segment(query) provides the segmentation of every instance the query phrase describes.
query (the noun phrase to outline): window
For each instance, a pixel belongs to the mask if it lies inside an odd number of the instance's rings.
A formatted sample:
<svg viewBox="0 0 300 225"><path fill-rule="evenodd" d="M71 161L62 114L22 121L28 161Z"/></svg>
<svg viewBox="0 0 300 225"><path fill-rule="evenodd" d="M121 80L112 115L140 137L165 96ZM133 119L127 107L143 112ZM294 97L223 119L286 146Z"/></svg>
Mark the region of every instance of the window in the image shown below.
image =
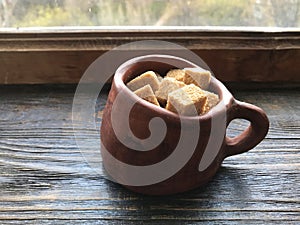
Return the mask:
<svg viewBox="0 0 300 225"><path fill-rule="evenodd" d="M223 81L234 82L238 81L265 82L300 82L299 72L300 42L299 32L300 22L300 0L228 0L130 0L126 1L118 0L89 0L85 1L69 0L0 0L0 83L73 83L78 81L89 64L100 55L118 45L132 41L152 39L174 42L182 45L190 49L203 58L214 71L216 76Z"/></svg>
<svg viewBox="0 0 300 225"><path fill-rule="evenodd" d="M23 27L66 26L172 26L240 26L281 27L299 27L300 23L300 0L233 0L229 1L225 0L128 0L89 0L85 1L69 0L0 0L0 26L5 27Z"/></svg>

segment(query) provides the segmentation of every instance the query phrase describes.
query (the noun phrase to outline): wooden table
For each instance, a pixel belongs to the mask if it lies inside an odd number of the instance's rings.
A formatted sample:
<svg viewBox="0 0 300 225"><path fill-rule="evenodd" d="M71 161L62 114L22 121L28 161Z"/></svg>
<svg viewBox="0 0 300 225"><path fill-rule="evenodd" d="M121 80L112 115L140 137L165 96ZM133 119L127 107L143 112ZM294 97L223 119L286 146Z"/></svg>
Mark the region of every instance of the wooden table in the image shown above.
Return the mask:
<svg viewBox="0 0 300 225"><path fill-rule="evenodd" d="M154 197L144 196L130 192L93 171L84 159L76 144L73 133L71 111L75 86L69 85L53 86L0 86L0 224L173 224L300 224L300 92L294 89L287 90L263 89L259 91L243 90L234 90L233 93L238 99L255 104L263 108L268 115L271 123L269 134L263 142L250 152L226 159L214 179L207 185L187 193L164 197ZM244 129L245 121L234 121L228 130L229 135L234 135ZM106 94L101 94L99 102L100 109L105 102ZM97 138L86 130L81 138ZM101 117L101 112L97 115Z"/></svg>

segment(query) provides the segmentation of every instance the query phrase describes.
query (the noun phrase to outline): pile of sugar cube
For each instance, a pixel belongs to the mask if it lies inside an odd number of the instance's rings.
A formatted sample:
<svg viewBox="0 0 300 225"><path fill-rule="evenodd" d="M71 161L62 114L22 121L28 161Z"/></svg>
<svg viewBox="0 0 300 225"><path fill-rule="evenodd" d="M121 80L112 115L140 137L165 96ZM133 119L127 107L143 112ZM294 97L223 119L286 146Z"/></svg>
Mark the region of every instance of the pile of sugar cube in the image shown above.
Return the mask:
<svg viewBox="0 0 300 225"><path fill-rule="evenodd" d="M200 68L186 68L182 69L173 69L167 72L167 74L163 77L155 71L148 71L138 76L130 81L126 84L128 88L141 98L155 105L160 106L172 112L179 114L179 115L190 116L202 115L206 113L219 102L219 96L213 92L209 92L208 89L211 79L211 73L207 70Z"/></svg>

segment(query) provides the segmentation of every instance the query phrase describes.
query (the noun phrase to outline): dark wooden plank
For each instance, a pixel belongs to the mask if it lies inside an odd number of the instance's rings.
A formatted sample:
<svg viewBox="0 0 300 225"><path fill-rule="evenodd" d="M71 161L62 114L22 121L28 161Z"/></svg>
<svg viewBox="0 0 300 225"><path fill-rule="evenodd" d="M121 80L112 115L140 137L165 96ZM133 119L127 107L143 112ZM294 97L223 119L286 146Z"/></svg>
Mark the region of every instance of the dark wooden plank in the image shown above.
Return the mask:
<svg viewBox="0 0 300 225"><path fill-rule="evenodd" d="M127 43L136 41L151 40L163 41L175 43L185 47L200 56L210 67L219 79L223 81L233 81L282 82L300 82L299 72L300 44L299 31L278 30L269 32L265 30L240 31L236 30L204 30L194 28L190 29L184 28L178 29L141 29L81 30L50 31L46 32L36 31L14 31L0 32L0 84L65 83L77 83L86 69L96 58L118 46ZM143 51L141 55L162 53L167 54L165 50L155 49L151 51ZM178 55L178 52L169 50L169 54ZM129 51L125 52L129 56Z"/></svg>
<svg viewBox="0 0 300 225"><path fill-rule="evenodd" d="M300 93L296 90L288 90L232 91L237 98L257 105L265 109L270 119L271 125L270 131L266 139L254 149L247 153L226 159L222 167L215 177L208 185L189 192L172 196L152 197L135 194L106 179L104 174L98 174L87 164L74 140L71 116L73 95L75 86L0 86L0 224L166 224L296 224L300 222L300 172L299 119ZM227 130L230 135L237 135L247 123L243 121L235 120ZM85 130L80 138L91 140L99 137L90 130ZM107 94L101 94L99 101L99 111L103 107ZM101 164L99 153L93 152L94 146L88 146L90 151ZM97 118L98 126L101 118Z"/></svg>

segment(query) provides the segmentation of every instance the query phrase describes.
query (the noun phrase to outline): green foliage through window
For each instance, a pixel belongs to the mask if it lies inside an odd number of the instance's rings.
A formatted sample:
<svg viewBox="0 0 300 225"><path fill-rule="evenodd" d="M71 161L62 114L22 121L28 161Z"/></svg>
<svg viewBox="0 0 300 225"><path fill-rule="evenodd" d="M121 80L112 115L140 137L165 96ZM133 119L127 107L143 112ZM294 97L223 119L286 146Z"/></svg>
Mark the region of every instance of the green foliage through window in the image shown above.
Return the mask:
<svg viewBox="0 0 300 225"><path fill-rule="evenodd" d="M172 26L250 26L293 27L300 27L300 0L194 0L108 0L87 0L83 1L79 0L0 0L0 27L19 27L64 26Z"/></svg>

